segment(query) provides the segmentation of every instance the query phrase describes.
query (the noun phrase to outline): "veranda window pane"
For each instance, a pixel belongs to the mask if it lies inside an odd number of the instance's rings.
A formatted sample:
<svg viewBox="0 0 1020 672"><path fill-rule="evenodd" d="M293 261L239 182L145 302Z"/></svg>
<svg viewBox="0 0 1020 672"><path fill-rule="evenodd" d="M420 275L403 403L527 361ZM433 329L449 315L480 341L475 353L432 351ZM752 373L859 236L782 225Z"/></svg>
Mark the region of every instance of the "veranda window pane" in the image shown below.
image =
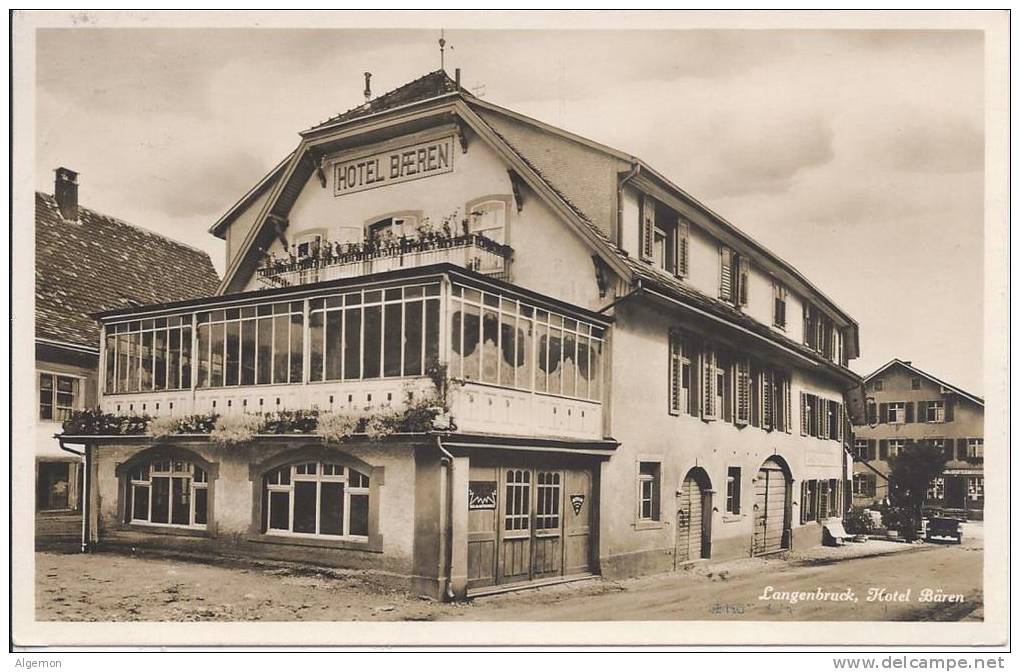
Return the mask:
<svg viewBox="0 0 1020 672"><path fill-rule="evenodd" d="M330 535L343 535L343 507L344 487L342 483L336 483L322 482L320 488L320 533Z"/></svg>
<svg viewBox="0 0 1020 672"><path fill-rule="evenodd" d="M425 324L425 366L438 362L439 356L439 299L429 299L426 301Z"/></svg>
<svg viewBox="0 0 1020 672"><path fill-rule="evenodd" d="M345 311L339 310L326 312L325 349L326 380L339 380L342 376L344 327L343 320Z"/></svg>
<svg viewBox="0 0 1020 672"><path fill-rule="evenodd" d="M190 524L190 518L191 514L190 507L190 478L172 478L172 485L173 490L172 517L171 521L173 524L184 525Z"/></svg>
<svg viewBox="0 0 1020 672"><path fill-rule="evenodd" d="M601 400L601 364L602 342L592 338L590 346L590 361L589 398L597 401Z"/></svg>
<svg viewBox="0 0 1020 672"><path fill-rule="evenodd" d="M155 389L165 389L167 382L166 370L167 360L167 341L166 330L154 331L153 340L154 362L154 368L153 372Z"/></svg>
<svg viewBox="0 0 1020 672"><path fill-rule="evenodd" d="M405 319L404 356L403 375L422 375L422 302L415 301L405 304Z"/></svg>
<svg viewBox="0 0 1020 672"><path fill-rule="evenodd" d="M385 306L383 353L384 357L383 374L388 377L401 375L402 329L402 306L398 303L392 303Z"/></svg>
<svg viewBox="0 0 1020 672"><path fill-rule="evenodd" d="M181 375L180 388L187 388L191 386L192 374L192 331L190 327L186 327L181 330Z"/></svg>
<svg viewBox="0 0 1020 672"><path fill-rule="evenodd" d="M194 523L198 525L203 525L207 523L208 493L207 488L196 488L194 492L194 506L195 510L194 517Z"/></svg>
<svg viewBox="0 0 1020 672"><path fill-rule="evenodd" d="M309 380L314 382L323 380L324 347L324 312L310 312L309 319L310 361L310 367Z"/></svg>
<svg viewBox="0 0 1020 672"><path fill-rule="evenodd" d="M148 520L149 494L149 486L133 486L133 505L132 518L136 520Z"/></svg>
<svg viewBox="0 0 1020 672"><path fill-rule="evenodd" d="M258 343L257 348L257 384L267 384L272 382L273 325L273 320L270 316L258 319L257 336Z"/></svg>
<svg viewBox="0 0 1020 672"><path fill-rule="evenodd" d="M211 335L210 340L211 344L210 355L210 386L217 387L224 385L224 352L225 330L223 323L214 323L211 328Z"/></svg>
<svg viewBox="0 0 1020 672"><path fill-rule="evenodd" d="M535 334L533 342L537 344L536 353L537 364L535 372L535 391L544 392L548 390L548 356L549 352L548 341L548 327L546 323L535 321Z"/></svg>
<svg viewBox="0 0 1020 672"><path fill-rule="evenodd" d="M167 389L177 389L181 387L180 364L181 330L176 328L168 330L167 363Z"/></svg>
<svg viewBox="0 0 1020 672"><path fill-rule="evenodd" d="M235 385L239 384L240 361L240 323L237 321L226 323L226 360L225 385Z"/></svg>
<svg viewBox="0 0 1020 672"><path fill-rule="evenodd" d="M110 394L114 392L116 382L115 375L116 353L116 336L111 334L106 336L106 341L105 346L106 350L105 355L105 393Z"/></svg>
<svg viewBox="0 0 1020 672"><path fill-rule="evenodd" d="M375 378L380 376L380 364L382 329L381 321L382 317L381 306L372 306L364 308L364 351L363 378Z"/></svg>
<svg viewBox="0 0 1020 672"><path fill-rule="evenodd" d="M256 321L252 319L241 321L241 385L251 385L255 383L256 363Z"/></svg>
<svg viewBox="0 0 1020 672"><path fill-rule="evenodd" d="M118 342L117 349L117 392L124 392L128 391L128 373L129 351L130 347L129 342L129 336L126 334L120 334L117 338Z"/></svg>
<svg viewBox="0 0 1020 672"><path fill-rule="evenodd" d="M368 536L368 495L352 495L350 497L350 510L349 532L351 535L364 536Z"/></svg>
<svg viewBox="0 0 1020 672"><path fill-rule="evenodd" d="M140 388L142 391L151 390L153 383L153 334L150 330L141 334L140 359L141 370L140 381Z"/></svg>
<svg viewBox="0 0 1020 672"><path fill-rule="evenodd" d="M459 316L455 314L453 324L454 331L463 329L463 338L461 354L463 358L463 377L468 380L476 380L480 379L481 353L481 320L479 307L465 303L463 312ZM461 327L461 318L464 322Z"/></svg>
<svg viewBox="0 0 1020 672"><path fill-rule="evenodd" d="M499 321L497 312L490 310L485 310L483 315L482 334L482 381L490 383L498 383L498 364L500 356L499 347Z"/></svg>
<svg viewBox="0 0 1020 672"><path fill-rule="evenodd" d="M198 367L198 377L197 386L206 388L209 384L209 341L210 325L206 324L200 324L197 329Z"/></svg>
<svg viewBox="0 0 1020 672"><path fill-rule="evenodd" d="M273 364L273 375L272 382L277 383L287 383L289 374L289 345L288 341L289 325L289 315L275 315L274 321Z"/></svg>
<svg viewBox="0 0 1020 672"><path fill-rule="evenodd" d="M293 531L303 533L316 533L316 482L294 481L294 520Z"/></svg>
<svg viewBox="0 0 1020 672"><path fill-rule="evenodd" d="M345 379L358 379L361 375L361 353L360 355L362 322L361 308L345 309L344 342L344 368L343 375Z"/></svg>
<svg viewBox="0 0 1020 672"><path fill-rule="evenodd" d="M516 387L530 390L532 383L532 371L534 356L534 345L533 324L532 320L524 317L518 317L518 332L519 337L518 350L518 359L519 365L516 375Z"/></svg>
<svg viewBox="0 0 1020 672"><path fill-rule="evenodd" d="M500 385L508 387L514 386L515 372L519 362L519 332L515 329L516 317L505 313L501 315L502 322L500 328L500 351L501 357L499 373L499 381Z"/></svg>
<svg viewBox="0 0 1020 672"><path fill-rule="evenodd" d="M128 390L134 392L139 391L140 370L141 334L136 332L129 335Z"/></svg>
<svg viewBox="0 0 1020 672"><path fill-rule="evenodd" d="M303 353L304 315L299 313L290 315L290 383L302 382L303 378Z"/></svg>
<svg viewBox="0 0 1020 672"><path fill-rule="evenodd" d="M287 492L270 492L270 515L269 526L271 529L288 530L290 517L289 510L289 502L290 494Z"/></svg>
<svg viewBox="0 0 1020 672"><path fill-rule="evenodd" d="M158 523L169 523L170 490L170 479L167 477L156 477L152 479L152 515L151 522Z"/></svg>
<svg viewBox="0 0 1020 672"><path fill-rule="evenodd" d="M574 396L576 392L577 356L576 337L570 333L565 333L563 340L563 349L562 394L567 395Z"/></svg>

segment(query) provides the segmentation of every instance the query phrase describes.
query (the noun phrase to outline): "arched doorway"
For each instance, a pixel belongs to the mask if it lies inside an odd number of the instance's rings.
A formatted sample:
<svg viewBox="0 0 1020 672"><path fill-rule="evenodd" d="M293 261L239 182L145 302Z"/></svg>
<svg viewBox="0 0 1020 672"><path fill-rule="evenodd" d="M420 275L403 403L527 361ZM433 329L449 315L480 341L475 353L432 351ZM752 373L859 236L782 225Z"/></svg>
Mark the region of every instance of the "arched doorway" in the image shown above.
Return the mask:
<svg viewBox="0 0 1020 672"><path fill-rule="evenodd" d="M760 555L774 552L789 548L790 534L791 476L785 464L779 458L771 457L761 466L755 481L754 528L752 550L752 555Z"/></svg>
<svg viewBox="0 0 1020 672"><path fill-rule="evenodd" d="M710 521L712 508L711 501L712 490L707 473L698 466L688 472L682 483L677 496L676 529L674 556L674 569L683 562L710 557L711 549Z"/></svg>

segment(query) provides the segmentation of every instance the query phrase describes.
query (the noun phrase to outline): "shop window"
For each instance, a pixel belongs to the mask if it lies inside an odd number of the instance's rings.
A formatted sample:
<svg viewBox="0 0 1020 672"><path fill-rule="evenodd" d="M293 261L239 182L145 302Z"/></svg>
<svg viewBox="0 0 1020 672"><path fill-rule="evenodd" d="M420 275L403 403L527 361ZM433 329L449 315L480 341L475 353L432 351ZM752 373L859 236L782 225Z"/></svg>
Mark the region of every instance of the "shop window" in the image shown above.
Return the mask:
<svg viewBox="0 0 1020 672"><path fill-rule="evenodd" d="M133 466L128 473L128 499L126 503L126 522L161 526L206 528L209 512L209 478L205 470L189 461L164 458Z"/></svg>
<svg viewBox="0 0 1020 672"><path fill-rule="evenodd" d="M740 513L741 472L740 467L728 467L727 474L726 509L727 513L736 514Z"/></svg>
<svg viewBox="0 0 1020 672"><path fill-rule="evenodd" d="M51 373L39 373L39 420L62 422L67 419L74 410L81 406L81 381L78 377L60 375Z"/></svg>
<svg viewBox="0 0 1020 672"><path fill-rule="evenodd" d="M639 521L656 521L660 519L660 486L661 464L657 462L639 462L638 485L638 510L637 515Z"/></svg>
<svg viewBox="0 0 1020 672"><path fill-rule="evenodd" d="M263 480L264 496L264 526L267 534L277 535L322 536L366 541L368 535L370 476L340 464L324 462L306 462L276 468L266 474Z"/></svg>

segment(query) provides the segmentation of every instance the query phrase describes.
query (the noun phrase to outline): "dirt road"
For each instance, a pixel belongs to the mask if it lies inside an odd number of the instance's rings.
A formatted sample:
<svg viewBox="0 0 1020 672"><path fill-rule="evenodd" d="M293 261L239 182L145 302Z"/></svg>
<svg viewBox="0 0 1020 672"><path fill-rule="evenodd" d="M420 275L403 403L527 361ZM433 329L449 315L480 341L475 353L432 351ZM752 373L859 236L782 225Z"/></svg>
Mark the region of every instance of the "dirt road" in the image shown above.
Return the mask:
<svg viewBox="0 0 1020 672"><path fill-rule="evenodd" d="M132 556L109 553L80 554L43 551L36 553L36 607L39 620L76 621L267 621L443 620L454 619L511 621L522 620L958 620L981 613L982 547L979 528L970 531L963 546L926 545L909 548L870 542L857 549L817 549L785 558L749 559L703 566L693 570L616 582L598 579L482 598L459 604L441 604L382 587L372 575L361 572L325 571L277 564L211 564L148 556ZM789 592L825 593L853 593L857 602L812 599L803 596L793 605ZM962 595L963 602L923 602L921 591L928 588L946 595ZM868 601L869 588L907 595L905 601ZM759 600L769 586L777 599ZM851 558L855 553L885 553L870 557Z"/></svg>

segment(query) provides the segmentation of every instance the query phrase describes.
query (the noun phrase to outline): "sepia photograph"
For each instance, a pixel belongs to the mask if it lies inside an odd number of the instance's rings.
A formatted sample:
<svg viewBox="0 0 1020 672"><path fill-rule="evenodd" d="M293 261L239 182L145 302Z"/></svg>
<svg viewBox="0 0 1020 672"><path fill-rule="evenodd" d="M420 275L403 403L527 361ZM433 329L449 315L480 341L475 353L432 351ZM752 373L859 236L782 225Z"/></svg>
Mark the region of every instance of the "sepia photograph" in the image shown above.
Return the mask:
<svg viewBox="0 0 1020 672"><path fill-rule="evenodd" d="M292 12L27 11L13 13L12 344L12 646L151 645L606 645L610 644L1005 645L1008 594L1007 195L1008 12Z"/></svg>

